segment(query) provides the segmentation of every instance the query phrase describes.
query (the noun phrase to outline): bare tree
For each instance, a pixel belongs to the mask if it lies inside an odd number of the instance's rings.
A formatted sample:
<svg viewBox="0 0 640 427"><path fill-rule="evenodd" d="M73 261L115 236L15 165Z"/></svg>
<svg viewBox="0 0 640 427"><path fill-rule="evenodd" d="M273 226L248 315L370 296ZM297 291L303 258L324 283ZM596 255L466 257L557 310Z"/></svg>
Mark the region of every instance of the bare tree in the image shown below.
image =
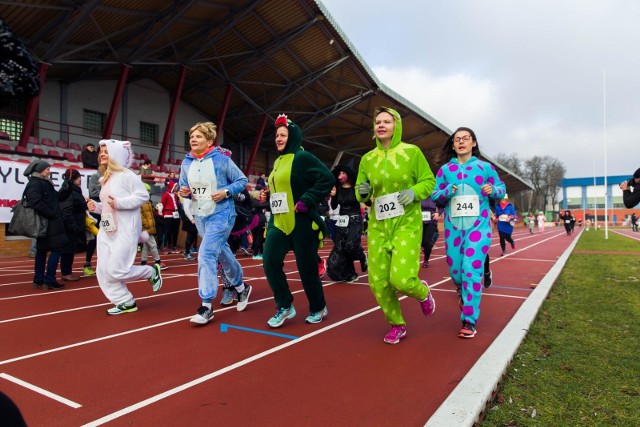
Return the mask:
<svg viewBox="0 0 640 427"><path fill-rule="evenodd" d="M532 183L534 190L534 199L537 206L539 204L541 210L546 210L550 200L552 205L555 205L556 197L560 182L564 176L566 170L563 164L558 159L548 156L536 156L525 161L525 173Z"/></svg>

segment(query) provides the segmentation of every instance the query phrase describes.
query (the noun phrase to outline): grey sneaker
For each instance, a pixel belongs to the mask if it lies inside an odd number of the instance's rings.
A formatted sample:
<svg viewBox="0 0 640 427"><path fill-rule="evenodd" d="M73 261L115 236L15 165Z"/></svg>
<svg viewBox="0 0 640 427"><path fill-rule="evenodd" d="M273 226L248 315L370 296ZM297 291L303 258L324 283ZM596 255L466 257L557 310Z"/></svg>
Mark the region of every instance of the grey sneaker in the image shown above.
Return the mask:
<svg viewBox="0 0 640 427"><path fill-rule="evenodd" d="M211 309L205 306L201 306L197 311L195 315L191 317L190 322L203 325L207 323L214 318L213 313Z"/></svg>
<svg viewBox="0 0 640 427"><path fill-rule="evenodd" d="M237 311L243 311L247 306L252 289L253 288L249 285L245 284L245 288L244 291L238 294L238 298Z"/></svg>
<svg viewBox="0 0 640 427"><path fill-rule="evenodd" d="M292 319L297 314L292 304L291 307L286 309L284 308L278 308L274 316L269 319L267 323L270 327L275 328L282 326L282 325L286 319Z"/></svg>
<svg viewBox="0 0 640 427"><path fill-rule="evenodd" d="M236 290L232 288L228 288L224 287L223 290L222 297L220 303L221 305L226 306L233 304L234 302L238 300L238 295Z"/></svg>
<svg viewBox="0 0 640 427"><path fill-rule="evenodd" d="M149 281L152 285L152 288L154 292L155 292L159 291L162 286L161 266L159 264L155 264L151 267L153 268L153 273L151 277L150 276Z"/></svg>
<svg viewBox="0 0 640 427"><path fill-rule="evenodd" d="M310 313L308 317L305 320L306 323L314 324L316 323L320 323L328 314L328 309L327 311L326 305L321 311L315 312Z"/></svg>

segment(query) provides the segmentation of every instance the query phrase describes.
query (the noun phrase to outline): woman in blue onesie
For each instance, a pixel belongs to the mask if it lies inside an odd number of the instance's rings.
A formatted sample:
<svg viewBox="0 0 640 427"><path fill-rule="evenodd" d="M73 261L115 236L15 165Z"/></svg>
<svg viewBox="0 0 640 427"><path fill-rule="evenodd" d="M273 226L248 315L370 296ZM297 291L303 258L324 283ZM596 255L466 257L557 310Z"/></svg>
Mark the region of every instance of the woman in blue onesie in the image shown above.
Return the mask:
<svg viewBox="0 0 640 427"><path fill-rule="evenodd" d="M430 198L436 202L446 203L444 224L445 232L445 245L450 274L455 285L460 289L462 301L462 327L458 335L462 338L473 338L476 333L476 326L480 313L479 309L482 292L482 281L484 270L484 263L491 244L491 232L489 198L500 199L505 196L505 185L499 178L493 166L486 162L478 159L479 149L475 134L470 128L460 127L450 136L442 147L438 156L438 165L448 160L440 169L436 176L436 187Z"/></svg>

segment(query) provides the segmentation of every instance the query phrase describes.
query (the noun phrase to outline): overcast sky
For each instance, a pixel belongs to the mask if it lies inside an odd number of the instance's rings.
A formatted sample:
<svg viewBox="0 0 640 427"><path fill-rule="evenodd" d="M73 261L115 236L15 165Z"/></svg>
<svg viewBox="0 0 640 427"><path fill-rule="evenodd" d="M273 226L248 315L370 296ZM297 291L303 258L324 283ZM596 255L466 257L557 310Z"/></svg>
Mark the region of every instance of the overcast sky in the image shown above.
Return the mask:
<svg viewBox="0 0 640 427"><path fill-rule="evenodd" d="M536 155L549 155L560 159L566 167L568 178L594 176L602 176L605 171L605 128L607 151L607 175L631 175L640 165L640 4L637 0L380 0L321 0L352 44L382 83L399 93L451 130L461 126L471 127L476 132L481 150L489 155L517 153L526 159Z"/></svg>

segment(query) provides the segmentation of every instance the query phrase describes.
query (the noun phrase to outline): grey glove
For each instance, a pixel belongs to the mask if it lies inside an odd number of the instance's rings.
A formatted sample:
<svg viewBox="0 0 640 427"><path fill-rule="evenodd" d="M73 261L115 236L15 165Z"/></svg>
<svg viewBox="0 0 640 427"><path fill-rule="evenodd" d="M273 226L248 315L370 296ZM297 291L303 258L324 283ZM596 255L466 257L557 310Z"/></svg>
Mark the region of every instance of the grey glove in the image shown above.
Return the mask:
<svg viewBox="0 0 640 427"><path fill-rule="evenodd" d="M361 198L365 198L369 195L371 191L371 187L369 183L367 182L363 182L358 185L358 194L359 194Z"/></svg>
<svg viewBox="0 0 640 427"><path fill-rule="evenodd" d="M397 201L402 205L405 206L414 201L415 197L415 192L411 189L407 189L402 191L399 193Z"/></svg>

